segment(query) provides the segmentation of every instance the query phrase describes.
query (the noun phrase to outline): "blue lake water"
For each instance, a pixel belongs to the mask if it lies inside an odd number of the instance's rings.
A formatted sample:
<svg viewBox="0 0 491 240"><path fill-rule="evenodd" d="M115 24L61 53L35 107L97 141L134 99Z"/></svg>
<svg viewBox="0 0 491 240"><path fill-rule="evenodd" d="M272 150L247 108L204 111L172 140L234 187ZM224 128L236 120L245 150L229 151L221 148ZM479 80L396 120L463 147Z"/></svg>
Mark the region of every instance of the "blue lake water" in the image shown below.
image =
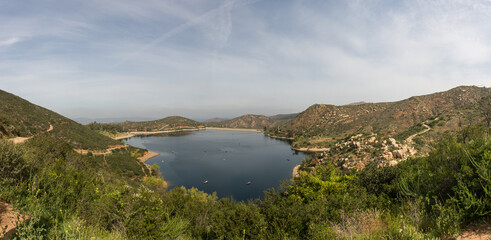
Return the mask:
<svg viewBox="0 0 491 240"><path fill-rule="evenodd" d="M134 137L126 140L127 144L157 152L161 155L146 161L151 165L155 163L159 164L163 177L170 184L170 188L177 186L183 186L187 188L195 187L205 192L210 193L216 192L219 197L232 197L236 200L244 200L262 197L264 191L273 187L278 189L279 184L283 181L291 179L294 166L300 164L306 154L292 151L288 142L267 137L262 133L239 131L209 130L198 131L162 136ZM252 184L246 185L247 181ZM204 180L209 182L204 184Z"/></svg>

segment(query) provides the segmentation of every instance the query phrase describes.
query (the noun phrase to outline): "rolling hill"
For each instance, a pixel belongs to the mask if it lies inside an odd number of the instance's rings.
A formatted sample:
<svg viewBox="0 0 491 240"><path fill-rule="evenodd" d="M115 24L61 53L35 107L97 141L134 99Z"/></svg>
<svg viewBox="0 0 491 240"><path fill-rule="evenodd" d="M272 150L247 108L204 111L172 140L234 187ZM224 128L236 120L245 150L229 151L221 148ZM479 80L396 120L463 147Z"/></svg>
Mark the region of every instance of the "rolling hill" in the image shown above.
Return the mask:
<svg viewBox="0 0 491 240"><path fill-rule="evenodd" d="M482 122L484 117L481 107L490 105L491 88L462 86L450 90L421 96L417 96L396 102L355 104L340 106L317 104L311 106L292 120L278 126L267 129L266 134L273 137L289 138L293 140L292 148L303 151L322 152L321 156L316 159L315 165L327 160L336 162L345 167L363 168L368 162L377 161L383 164L395 164L412 156L426 155L431 149L431 142L441 137L444 132L465 130L474 124Z"/></svg>
<svg viewBox="0 0 491 240"><path fill-rule="evenodd" d="M324 136L336 138L343 138L358 133L367 133L372 132L386 136L392 136L404 132L413 126L429 119L445 113L449 113L457 111L473 110L478 103L482 98L491 94L491 88L470 87L462 86L447 91L421 96L417 96L397 102L377 103L367 103L352 105L336 106L332 105L318 104L313 105L301 113L291 121L274 128L270 129L269 134L285 137L291 137L302 136L307 137L320 136Z"/></svg>
<svg viewBox="0 0 491 240"><path fill-rule="evenodd" d="M184 129L202 127L203 124L193 120L179 116L172 116L161 119L152 121L143 121L139 122L127 121L117 124L112 125L120 126L124 132L141 131L158 131L167 130Z"/></svg>
<svg viewBox="0 0 491 240"><path fill-rule="evenodd" d="M63 140L67 142L75 148L88 149L104 149L111 145L121 144L119 142L91 130L87 127L77 123L61 115L47 109L31 103L19 97L4 91L0 90L0 138L30 137L42 134L47 134ZM51 125L53 128L51 131L47 132Z"/></svg>
<svg viewBox="0 0 491 240"><path fill-rule="evenodd" d="M247 114L239 117L228 120L216 121L209 121L205 122L207 126L215 127L238 128L260 129L278 126L294 118L298 114L280 114L272 116L267 117L269 116L251 114Z"/></svg>

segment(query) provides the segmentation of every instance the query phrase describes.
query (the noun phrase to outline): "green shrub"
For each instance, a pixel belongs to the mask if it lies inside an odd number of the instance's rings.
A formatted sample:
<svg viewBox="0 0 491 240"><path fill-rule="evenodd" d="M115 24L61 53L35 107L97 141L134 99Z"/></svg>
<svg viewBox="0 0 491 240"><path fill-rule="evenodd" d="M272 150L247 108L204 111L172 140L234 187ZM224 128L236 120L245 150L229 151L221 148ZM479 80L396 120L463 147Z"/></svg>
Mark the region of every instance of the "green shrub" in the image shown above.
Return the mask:
<svg viewBox="0 0 491 240"><path fill-rule="evenodd" d="M17 182L21 181L26 178L28 174L23 153L19 148L19 147L8 141L0 139L0 185L11 185Z"/></svg>

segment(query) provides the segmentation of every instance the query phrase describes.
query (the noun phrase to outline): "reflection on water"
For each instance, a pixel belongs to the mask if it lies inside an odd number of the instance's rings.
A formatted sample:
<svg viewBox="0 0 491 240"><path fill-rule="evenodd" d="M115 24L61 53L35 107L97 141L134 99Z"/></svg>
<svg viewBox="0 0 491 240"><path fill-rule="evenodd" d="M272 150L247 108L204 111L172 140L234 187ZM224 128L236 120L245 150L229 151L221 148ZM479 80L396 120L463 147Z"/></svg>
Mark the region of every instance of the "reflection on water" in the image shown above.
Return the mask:
<svg viewBox="0 0 491 240"><path fill-rule="evenodd" d="M232 196L235 200L244 200L263 196L263 191L273 187L277 188L280 182L291 178L293 166L300 164L301 160L306 155L291 150L288 142L267 137L261 133L233 131L206 130L182 133L163 136L135 137L125 141L134 146L148 149L161 155L151 159L146 163L151 164L158 163L164 179L170 183L170 187L183 186L187 188L196 187L208 193L217 192L217 196L224 197Z"/></svg>

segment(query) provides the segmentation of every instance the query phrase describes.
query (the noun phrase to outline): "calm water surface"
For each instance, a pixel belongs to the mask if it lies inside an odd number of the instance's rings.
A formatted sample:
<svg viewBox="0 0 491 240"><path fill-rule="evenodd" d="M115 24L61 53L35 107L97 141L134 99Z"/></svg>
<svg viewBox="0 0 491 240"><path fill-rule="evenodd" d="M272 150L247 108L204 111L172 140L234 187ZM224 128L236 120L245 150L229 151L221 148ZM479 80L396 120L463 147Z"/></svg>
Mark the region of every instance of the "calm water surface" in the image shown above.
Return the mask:
<svg viewBox="0 0 491 240"><path fill-rule="evenodd" d="M292 170L294 166L300 164L305 154L292 151L288 142L267 137L260 133L250 132L211 130L204 130L169 136L160 136L138 137L127 139L126 143L138 147L145 148L161 155L151 159L146 163L151 164L158 163L164 179L169 182L171 188L178 186L183 186L187 188L195 187L208 193L216 192L219 197L232 197L237 200L244 200L261 197L264 191L273 187L277 189L281 182L292 178ZM209 181L205 185L203 181ZM245 184L250 181L250 185Z"/></svg>

